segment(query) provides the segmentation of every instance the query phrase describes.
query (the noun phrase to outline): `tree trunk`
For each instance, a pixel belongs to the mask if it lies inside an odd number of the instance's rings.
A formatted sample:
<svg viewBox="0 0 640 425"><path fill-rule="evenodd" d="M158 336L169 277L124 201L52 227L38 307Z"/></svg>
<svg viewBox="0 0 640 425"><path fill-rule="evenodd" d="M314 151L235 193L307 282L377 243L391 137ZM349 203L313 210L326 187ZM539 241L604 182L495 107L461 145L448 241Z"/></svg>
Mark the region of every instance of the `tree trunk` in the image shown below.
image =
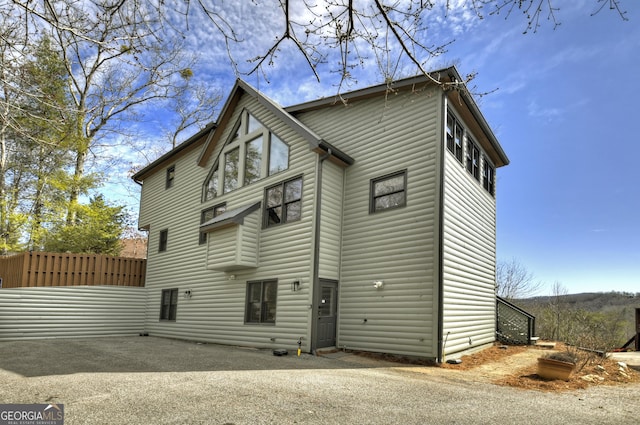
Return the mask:
<svg viewBox="0 0 640 425"><path fill-rule="evenodd" d="M67 218L67 223L70 225L75 225L78 200L80 195L82 182L84 175L85 166L87 155L87 150L83 149L78 149L76 156L76 161L73 180L70 190L69 197L69 202Z"/></svg>
<svg viewBox="0 0 640 425"><path fill-rule="evenodd" d="M3 127L0 131L0 237L1 243L0 250L0 254L6 254L8 243L9 232L7 227L9 222L7 210L5 178L7 158L6 147L5 128Z"/></svg>

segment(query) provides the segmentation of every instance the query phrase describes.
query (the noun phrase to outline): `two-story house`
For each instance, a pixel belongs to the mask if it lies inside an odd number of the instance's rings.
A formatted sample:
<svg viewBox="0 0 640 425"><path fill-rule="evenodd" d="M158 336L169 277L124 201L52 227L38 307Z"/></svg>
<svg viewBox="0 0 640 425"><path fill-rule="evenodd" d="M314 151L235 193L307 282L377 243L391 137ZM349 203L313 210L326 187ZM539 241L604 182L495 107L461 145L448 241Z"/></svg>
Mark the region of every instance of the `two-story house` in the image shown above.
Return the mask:
<svg viewBox="0 0 640 425"><path fill-rule="evenodd" d="M294 106L282 107L241 80L234 85L217 121L133 176L142 186L139 225L149 232L147 283L146 331L154 335L226 344L267 348L297 348L299 340L305 352L328 346L439 359L489 344L496 339L496 225L495 170L509 161L473 99L463 88L446 90L423 75ZM433 72L430 77L443 82L462 81L455 67Z"/></svg>

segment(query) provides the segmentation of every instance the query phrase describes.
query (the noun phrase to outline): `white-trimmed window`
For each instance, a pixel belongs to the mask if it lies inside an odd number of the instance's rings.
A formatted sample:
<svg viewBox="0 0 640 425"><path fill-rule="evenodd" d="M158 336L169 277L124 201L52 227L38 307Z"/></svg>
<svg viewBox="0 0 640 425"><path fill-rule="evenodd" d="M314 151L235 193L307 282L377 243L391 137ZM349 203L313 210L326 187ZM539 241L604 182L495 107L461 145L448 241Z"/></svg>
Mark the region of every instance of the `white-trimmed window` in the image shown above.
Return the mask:
<svg viewBox="0 0 640 425"><path fill-rule="evenodd" d="M253 183L261 179L287 169L289 165L289 146L267 128L256 118L246 110L243 110L230 139L226 143L219 157L204 183L203 188L203 201L207 201L216 197Z"/></svg>
<svg viewBox="0 0 640 425"><path fill-rule="evenodd" d="M395 173L376 178L371 180L370 185L370 212L373 213L389 209L402 207L406 205L406 186L407 174L406 169Z"/></svg>

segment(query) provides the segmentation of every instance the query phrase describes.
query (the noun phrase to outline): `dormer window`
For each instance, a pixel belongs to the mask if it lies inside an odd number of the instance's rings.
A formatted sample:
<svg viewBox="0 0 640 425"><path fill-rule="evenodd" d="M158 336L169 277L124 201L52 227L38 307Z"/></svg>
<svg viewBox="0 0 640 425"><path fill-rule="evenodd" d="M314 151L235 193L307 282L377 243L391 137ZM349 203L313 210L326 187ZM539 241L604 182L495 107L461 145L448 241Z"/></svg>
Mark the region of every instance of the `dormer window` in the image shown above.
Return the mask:
<svg viewBox="0 0 640 425"><path fill-rule="evenodd" d="M256 118L245 109L236 124L234 132L223 148L203 186L203 201L207 201L216 197L253 183L261 179L287 169L289 164L289 146L267 128Z"/></svg>

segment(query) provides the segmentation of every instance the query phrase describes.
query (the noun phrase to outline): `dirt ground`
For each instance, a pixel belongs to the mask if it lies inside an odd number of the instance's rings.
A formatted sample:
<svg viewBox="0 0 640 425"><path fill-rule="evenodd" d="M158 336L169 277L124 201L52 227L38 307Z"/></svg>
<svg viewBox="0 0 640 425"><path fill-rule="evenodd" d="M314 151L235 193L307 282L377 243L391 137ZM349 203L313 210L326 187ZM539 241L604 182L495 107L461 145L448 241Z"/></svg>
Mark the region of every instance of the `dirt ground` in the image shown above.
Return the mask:
<svg viewBox="0 0 640 425"><path fill-rule="evenodd" d="M463 356L460 364L452 364L444 363L439 365L422 362L416 362L405 359L395 359L398 362L424 366L429 366L440 369L459 371L466 379L491 382L495 384L519 388L555 392L579 389L600 385L622 385L640 382L640 372L630 368L623 368L614 360L602 358L596 355L586 356L590 359L582 368L577 367L568 381L558 380L545 380L537 375L537 358L554 351L562 351L566 349L562 344L558 344L552 349L542 348L535 346L508 346L497 344L491 347L471 355ZM383 360L394 361L394 359L386 356Z"/></svg>

